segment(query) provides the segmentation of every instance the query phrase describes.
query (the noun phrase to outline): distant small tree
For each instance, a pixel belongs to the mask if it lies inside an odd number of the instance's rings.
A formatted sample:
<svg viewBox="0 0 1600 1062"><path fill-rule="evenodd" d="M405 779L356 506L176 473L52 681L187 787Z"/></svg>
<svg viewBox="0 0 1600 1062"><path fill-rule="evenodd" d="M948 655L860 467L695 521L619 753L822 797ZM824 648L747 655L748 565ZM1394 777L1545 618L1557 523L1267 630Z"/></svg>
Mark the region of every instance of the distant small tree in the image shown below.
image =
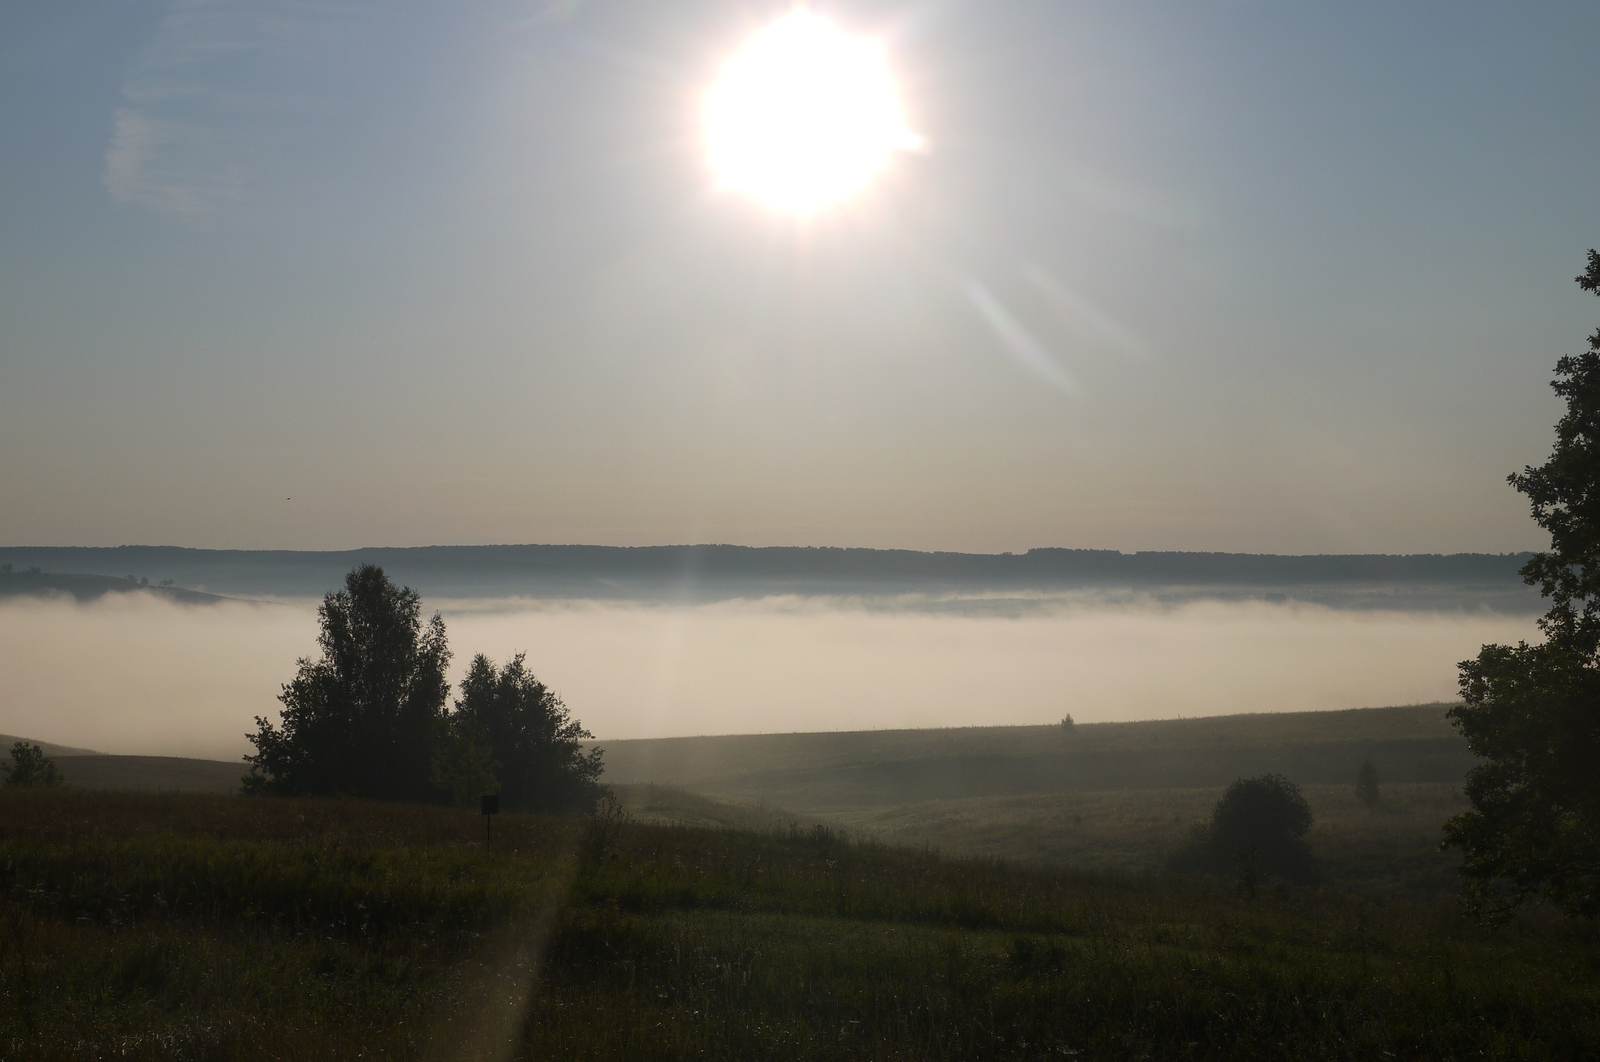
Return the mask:
<svg viewBox="0 0 1600 1062"><path fill-rule="evenodd" d="M1250 894L1269 873L1296 882L1312 882L1318 877L1305 837L1313 822L1311 807L1297 786L1279 774L1234 780L1214 806L1209 823L1193 845L1171 860L1172 869L1235 873Z"/></svg>
<svg viewBox="0 0 1600 1062"><path fill-rule="evenodd" d="M487 765L498 783L502 804L509 809L547 812L592 810L604 791L597 780L602 771L601 750L585 750L581 740L593 737L570 714L563 702L525 667L525 654L518 654L498 670L487 656L476 655L460 685L460 697L450 721L456 761L435 766L441 781L471 774L473 761Z"/></svg>
<svg viewBox="0 0 1600 1062"><path fill-rule="evenodd" d="M1075 727L1075 722L1071 714L1066 714L1061 720L1060 725L1063 730L1070 731Z"/></svg>
<svg viewBox="0 0 1600 1062"><path fill-rule="evenodd" d="M0 765L5 775L5 787L38 788L61 786L63 780L62 775L53 761L46 757L41 747L36 744L31 745L24 741L16 741L10 749L10 764Z"/></svg>
<svg viewBox="0 0 1600 1062"><path fill-rule="evenodd" d="M1379 784L1380 780L1379 773L1371 760L1365 760L1360 769L1355 789L1356 796L1363 804L1370 808L1376 807L1380 800Z"/></svg>
<svg viewBox="0 0 1600 1062"><path fill-rule="evenodd" d="M245 759L252 767L244 782L246 791L284 794L349 795L380 799L431 801L439 797L433 769L437 751L447 731L445 705L448 689L445 673L450 658L443 621L437 614L424 624L417 592L394 584L377 565L362 565L348 573L343 590L327 594L319 611L321 658L301 658L295 678L281 689L281 727L257 716L258 733L248 736L258 751Z"/></svg>

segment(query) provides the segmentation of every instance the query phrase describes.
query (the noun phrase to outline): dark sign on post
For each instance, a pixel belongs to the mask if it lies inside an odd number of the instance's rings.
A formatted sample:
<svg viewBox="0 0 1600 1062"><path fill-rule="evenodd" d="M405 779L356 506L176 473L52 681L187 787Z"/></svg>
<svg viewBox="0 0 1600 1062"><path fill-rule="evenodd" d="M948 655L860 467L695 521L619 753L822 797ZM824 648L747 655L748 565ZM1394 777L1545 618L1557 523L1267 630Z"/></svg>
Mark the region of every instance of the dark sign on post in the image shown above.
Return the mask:
<svg viewBox="0 0 1600 1062"><path fill-rule="evenodd" d="M486 852L490 849L492 838L492 816L499 814L499 797L497 793L493 795L485 795L481 797L481 813L485 817L486 833Z"/></svg>

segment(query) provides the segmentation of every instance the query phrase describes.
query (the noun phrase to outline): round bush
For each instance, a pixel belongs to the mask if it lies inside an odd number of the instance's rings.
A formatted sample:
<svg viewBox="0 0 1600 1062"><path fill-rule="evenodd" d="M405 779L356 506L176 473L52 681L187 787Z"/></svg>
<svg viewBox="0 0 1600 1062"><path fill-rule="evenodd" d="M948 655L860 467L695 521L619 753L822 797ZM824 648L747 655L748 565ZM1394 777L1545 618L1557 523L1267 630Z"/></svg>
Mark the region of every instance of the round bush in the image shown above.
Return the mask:
<svg viewBox="0 0 1600 1062"><path fill-rule="evenodd" d="M1213 808L1211 821L1190 846L1176 853L1169 861L1169 869L1239 875L1241 882L1273 874L1293 882L1312 883L1319 877L1304 838L1313 821L1311 808L1297 786L1279 774L1234 780Z"/></svg>
<svg viewBox="0 0 1600 1062"><path fill-rule="evenodd" d="M1313 817L1309 804L1296 785L1279 774L1269 774L1254 778L1237 779L1229 785L1213 809L1211 831L1213 840L1222 844L1254 844L1261 848L1272 847L1303 838L1312 825Z"/></svg>

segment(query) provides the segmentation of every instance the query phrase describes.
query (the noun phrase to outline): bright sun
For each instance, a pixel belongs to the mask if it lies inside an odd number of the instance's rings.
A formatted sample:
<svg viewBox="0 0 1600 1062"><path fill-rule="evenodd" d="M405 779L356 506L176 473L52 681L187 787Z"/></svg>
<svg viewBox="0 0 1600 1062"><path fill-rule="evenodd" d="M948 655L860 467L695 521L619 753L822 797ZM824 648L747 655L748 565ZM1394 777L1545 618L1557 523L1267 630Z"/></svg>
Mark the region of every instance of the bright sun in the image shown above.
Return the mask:
<svg viewBox="0 0 1600 1062"><path fill-rule="evenodd" d="M807 213L857 190L886 164L892 151L915 147L919 139L905 129L895 89L876 45L849 37L821 17L797 10L754 36L728 62L706 100L706 132L711 166L720 187L744 192L778 208Z"/></svg>

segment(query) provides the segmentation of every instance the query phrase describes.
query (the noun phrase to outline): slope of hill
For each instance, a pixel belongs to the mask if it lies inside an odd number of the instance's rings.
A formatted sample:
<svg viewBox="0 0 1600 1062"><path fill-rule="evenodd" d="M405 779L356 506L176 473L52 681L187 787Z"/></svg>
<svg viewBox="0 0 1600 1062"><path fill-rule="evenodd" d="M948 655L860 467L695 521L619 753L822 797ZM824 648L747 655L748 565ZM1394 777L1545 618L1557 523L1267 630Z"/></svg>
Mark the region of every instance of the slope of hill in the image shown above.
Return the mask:
<svg viewBox="0 0 1600 1062"><path fill-rule="evenodd" d="M606 751L606 781L627 792L631 807L647 803L636 793L652 789L658 820L731 821L726 804L702 810L684 789L713 795L769 816L789 813L893 844L1027 863L1146 873L1158 871L1207 816L1222 787L1234 779L1278 771L1302 786L1317 820L1310 840L1329 881L1357 888L1428 899L1456 893L1459 854L1438 849L1443 821L1465 809L1460 783L1474 761L1445 718L1446 704L1334 711L1058 727L1013 727L687 738L599 743ZM1360 765L1369 758L1383 778L1381 804L1369 809L1352 790Z"/></svg>
<svg viewBox="0 0 1600 1062"><path fill-rule="evenodd" d="M637 821L780 831L827 825L892 844L1028 863L1138 872L1156 871L1207 814L1221 787L1234 778L1278 770L1302 785L1317 817L1311 841L1332 882L1424 898L1454 893L1457 854L1438 851L1441 823L1464 808L1459 782L1473 761L1444 718L1445 704L1376 709L1060 727L1022 727L714 737L600 743L607 753L605 779ZM246 768L240 762L100 754L46 745L72 789L236 793ZM1383 798L1377 810L1359 804L1352 787L1360 763L1371 757L1381 768Z"/></svg>
<svg viewBox="0 0 1600 1062"><path fill-rule="evenodd" d="M604 750L608 783L655 782L744 801L764 801L797 811L823 812L928 801L1127 789L1205 788L1225 785L1234 778L1277 771L1303 784L1339 784L1351 781L1364 760L1372 759L1388 781L1399 783L1458 783L1474 760L1445 717L1446 704L1324 712L1284 713L1140 722L1045 726L702 737L597 742Z"/></svg>
<svg viewBox="0 0 1600 1062"><path fill-rule="evenodd" d="M95 750L66 746L14 735L0 734L0 755L6 754L15 742L22 741L30 745L38 745L47 757L94 757L106 755Z"/></svg>
<svg viewBox="0 0 1600 1062"><path fill-rule="evenodd" d="M0 597L69 595L80 602L95 600L110 594L140 593L189 604L217 603L228 599L222 596L174 586L150 585L131 576L117 577L104 575L52 572L33 570L0 570Z"/></svg>
<svg viewBox="0 0 1600 1062"><path fill-rule="evenodd" d="M159 791L225 793L237 792L246 769L241 762L159 756L116 755L10 735L0 735L0 759L17 740L38 746L58 767L67 786L76 789L115 791Z"/></svg>
<svg viewBox="0 0 1600 1062"><path fill-rule="evenodd" d="M247 767L244 763L175 757L118 755L54 755L53 759L62 773L65 783L73 788L116 791L142 790L223 793L237 792Z"/></svg>

